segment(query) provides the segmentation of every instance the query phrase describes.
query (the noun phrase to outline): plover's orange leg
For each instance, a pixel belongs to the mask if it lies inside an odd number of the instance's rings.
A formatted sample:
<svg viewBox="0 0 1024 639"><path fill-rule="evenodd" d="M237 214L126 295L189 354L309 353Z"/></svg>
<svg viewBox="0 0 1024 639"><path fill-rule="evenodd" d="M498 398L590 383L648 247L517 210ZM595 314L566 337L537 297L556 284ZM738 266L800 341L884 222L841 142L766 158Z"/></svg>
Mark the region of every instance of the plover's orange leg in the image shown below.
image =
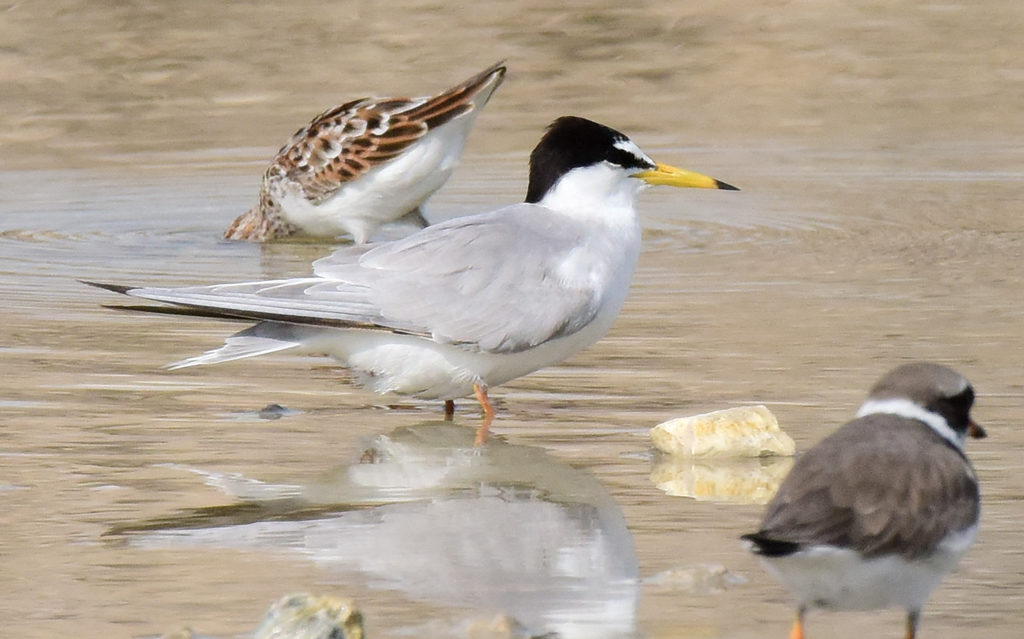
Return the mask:
<svg viewBox="0 0 1024 639"><path fill-rule="evenodd" d="M907 615L905 639L915 639L920 614L920 610L909 610Z"/></svg>
<svg viewBox="0 0 1024 639"><path fill-rule="evenodd" d="M803 621L805 613L805 609L801 607L798 608L796 617L790 633L790 639L805 639L803 625Z"/></svg>
<svg viewBox="0 0 1024 639"><path fill-rule="evenodd" d="M495 416L495 412L488 396L486 387L478 383L474 383L473 387L475 396L479 402L483 411L483 420L476 433L474 442L474 446L477 447L486 443L489 431L489 427Z"/></svg>
<svg viewBox="0 0 1024 639"><path fill-rule="evenodd" d="M449 399L445 400L444 407L444 421L452 421L454 416L455 408L455 404L454 400Z"/></svg>

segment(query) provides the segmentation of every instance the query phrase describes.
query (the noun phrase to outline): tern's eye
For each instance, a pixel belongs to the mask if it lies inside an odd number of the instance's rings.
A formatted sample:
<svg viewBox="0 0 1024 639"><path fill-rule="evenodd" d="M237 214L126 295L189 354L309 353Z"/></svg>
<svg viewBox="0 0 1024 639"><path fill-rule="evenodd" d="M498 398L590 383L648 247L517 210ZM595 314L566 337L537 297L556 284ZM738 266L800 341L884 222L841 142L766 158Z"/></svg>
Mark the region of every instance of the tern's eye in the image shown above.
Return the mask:
<svg viewBox="0 0 1024 639"><path fill-rule="evenodd" d="M623 149L613 147L608 153L605 161L627 169L651 169L656 167L647 160Z"/></svg>

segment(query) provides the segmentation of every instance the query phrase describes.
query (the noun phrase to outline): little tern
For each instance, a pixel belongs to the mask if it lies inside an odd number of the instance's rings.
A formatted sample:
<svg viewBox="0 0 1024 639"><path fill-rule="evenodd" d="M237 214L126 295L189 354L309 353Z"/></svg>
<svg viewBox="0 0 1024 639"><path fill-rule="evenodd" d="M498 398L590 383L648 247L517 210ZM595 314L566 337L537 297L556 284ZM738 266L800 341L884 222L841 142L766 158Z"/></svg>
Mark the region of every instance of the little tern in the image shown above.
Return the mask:
<svg viewBox="0 0 1024 639"><path fill-rule="evenodd" d="M90 283L119 293L172 305L179 310L160 306L125 307L134 310L172 312L258 322L231 337L219 348L170 366L176 368L228 361L287 350L328 355L353 372L361 384L377 392L445 400L449 416L456 398L475 394L485 414L477 438L483 442L494 413L486 390L565 359L594 343L608 331L625 300L641 246L641 229L635 206L639 192L648 185L738 190L714 178L655 162L623 133L581 117L559 117L548 129L530 156L529 184L525 202L484 213L451 219L401 239L375 244L346 246L313 263L313 276L291 279L171 288L141 287Z"/></svg>

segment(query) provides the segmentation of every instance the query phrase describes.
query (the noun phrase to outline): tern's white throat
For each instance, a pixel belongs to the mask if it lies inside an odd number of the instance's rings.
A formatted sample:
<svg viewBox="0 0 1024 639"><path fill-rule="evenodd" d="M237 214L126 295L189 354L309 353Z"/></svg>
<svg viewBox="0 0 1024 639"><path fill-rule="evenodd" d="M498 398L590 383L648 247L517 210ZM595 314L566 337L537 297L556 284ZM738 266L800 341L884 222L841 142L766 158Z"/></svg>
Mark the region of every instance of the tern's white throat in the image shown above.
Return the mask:
<svg viewBox="0 0 1024 639"><path fill-rule="evenodd" d="M595 223L603 223L611 226L634 225L637 219L636 208L637 197L647 183L630 177L622 168L606 163L601 163L584 167L577 167L562 176L544 196L540 204L548 208Z"/></svg>

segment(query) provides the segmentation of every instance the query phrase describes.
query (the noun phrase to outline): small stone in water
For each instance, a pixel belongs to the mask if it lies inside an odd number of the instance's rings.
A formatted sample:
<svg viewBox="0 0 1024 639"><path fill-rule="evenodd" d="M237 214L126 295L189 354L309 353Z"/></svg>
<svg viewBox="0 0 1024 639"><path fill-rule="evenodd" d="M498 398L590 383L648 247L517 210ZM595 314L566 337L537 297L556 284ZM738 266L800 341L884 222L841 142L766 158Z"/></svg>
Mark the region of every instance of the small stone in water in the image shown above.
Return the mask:
<svg viewBox="0 0 1024 639"><path fill-rule="evenodd" d="M351 600L327 596L315 596L304 592L285 596L272 606L252 639L363 639L364 635L362 615Z"/></svg>
<svg viewBox="0 0 1024 639"><path fill-rule="evenodd" d="M260 419L272 420L281 418L283 416L292 412L291 410L277 403L271 403L262 408L257 414Z"/></svg>

